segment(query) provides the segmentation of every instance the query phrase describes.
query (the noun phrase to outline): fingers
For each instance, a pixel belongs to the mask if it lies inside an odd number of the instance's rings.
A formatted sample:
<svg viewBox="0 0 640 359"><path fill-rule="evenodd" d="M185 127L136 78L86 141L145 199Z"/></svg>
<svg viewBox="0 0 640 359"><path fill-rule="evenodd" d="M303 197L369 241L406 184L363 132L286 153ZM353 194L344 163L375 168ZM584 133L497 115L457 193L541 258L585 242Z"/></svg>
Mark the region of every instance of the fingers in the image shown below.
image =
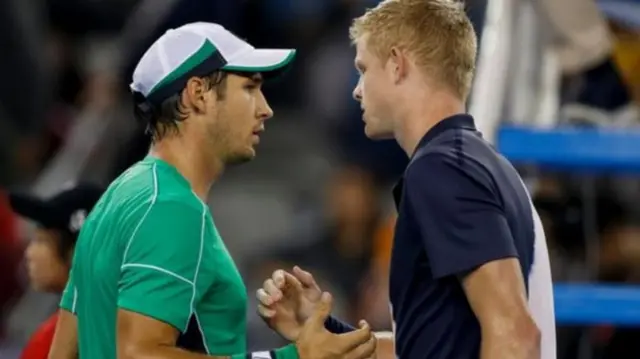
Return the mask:
<svg viewBox="0 0 640 359"><path fill-rule="evenodd" d="M305 271L298 266L294 266L293 271L294 276L301 282L303 286L308 287L317 287L317 284L314 279L312 274L306 271Z"/></svg>
<svg viewBox="0 0 640 359"><path fill-rule="evenodd" d="M297 290L302 290L303 288L301 282L293 275L283 270L280 269L275 271L272 275L272 279L278 289L284 291L288 288L293 288Z"/></svg>
<svg viewBox="0 0 640 359"><path fill-rule="evenodd" d="M258 304L268 307L272 306L275 302L275 301L272 296L268 293L266 291L264 288L261 288L256 291L256 298L258 302Z"/></svg>
<svg viewBox="0 0 640 359"><path fill-rule="evenodd" d="M282 291L280 290L273 279L270 278L264 281L262 289L266 292L265 293L270 296L272 301L269 305L270 305L281 299L283 295Z"/></svg>
<svg viewBox="0 0 640 359"><path fill-rule="evenodd" d="M316 306L315 310L311 317L308 320L309 323L316 328L324 330L324 324L327 318L330 314L332 307L332 296L327 292L323 292L321 296L320 300Z"/></svg>
<svg viewBox="0 0 640 359"><path fill-rule="evenodd" d="M356 347L351 351L347 353L344 357L347 359L368 359L374 357L377 349L377 341L376 337L372 334L366 342Z"/></svg>
<svg viewBox="0 0 640 359"><path fill-rule="evenodd" d="M259 303L264 306L269 307L273 305L284 297L285 292L291 294L297 293L290 290L293 289L300 291L302 290L302 286L299 280L293 275L282 270L276 270L272 275L272 277L264 281L263 287L256 291L256 297Z"/></svg>
<svg viewBox="0 0 640 359"><path fill-rule="evenodd" d="M275 271L274 271L272 275L272 279L277 287L281 289L285 286L286 282L285 277L285 271L279 269Z"/></svg>
<svg viewBox="0 0 640 359"><path fill-rule="evenodd" d="M341 348L346 351L350 351L356 348L369 342L373 336L375 340L375 337L369 325L366 321L361 321L359 324L359 329L346 333L338 335L340 342Z"/></svg>
<svg viewBox="0 0 640 359"><path fill-rule="evenodd" d="M268 308L268 307L261 304L258 304L258 315L264 319L270 319L276 316L276 311L273 309Z"/></svg>

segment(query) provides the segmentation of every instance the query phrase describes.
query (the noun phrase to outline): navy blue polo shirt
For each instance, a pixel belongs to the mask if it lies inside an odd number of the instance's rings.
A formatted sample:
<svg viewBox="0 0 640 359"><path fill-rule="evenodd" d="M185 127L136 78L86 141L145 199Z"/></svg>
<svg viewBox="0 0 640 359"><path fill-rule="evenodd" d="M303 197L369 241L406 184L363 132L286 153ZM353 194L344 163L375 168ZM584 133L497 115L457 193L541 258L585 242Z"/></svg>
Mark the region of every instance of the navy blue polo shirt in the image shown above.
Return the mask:
<svg viewBox="0 0 640 359"><path fill-rule="evenodd" d="M528 288L536 240L544 240L539 220L532 205L527 191L515 168L485 141L476 129L472 116L461 114L445 119L429 130L420 142L402 178L394 189L394 197L398 212L390 269L390 299L396 342L396 353L400 359L432 358L455 359L478 358L480 347L480 329L478 321L468 303L460 282L461 276L490 261L512 257L518 258ZM547 257L543 259L542 281L545 291L552 286Z"/></svg>

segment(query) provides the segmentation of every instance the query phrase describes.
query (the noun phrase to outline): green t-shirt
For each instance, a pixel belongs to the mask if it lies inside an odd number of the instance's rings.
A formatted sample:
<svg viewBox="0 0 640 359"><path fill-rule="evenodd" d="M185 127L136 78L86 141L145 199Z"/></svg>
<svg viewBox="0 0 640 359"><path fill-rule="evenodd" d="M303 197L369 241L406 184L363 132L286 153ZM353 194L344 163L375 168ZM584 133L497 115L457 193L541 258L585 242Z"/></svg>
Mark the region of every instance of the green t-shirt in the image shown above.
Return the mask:
<svg viewBox="0 0 640 359"><path fill-rule="evenodd" d="M246 291L243 281L214 224L207 206L192 191L188 182L169 164L153 157L148 157L129 169L112 183L85 222L76 247L70 278L61 301L61 307L76 314L78 319L79 353L81 358L112 359L116 357L116 320L118 308L140 313L171 325L182 332L178 344L186 349L214 355L230 355L246 351Z"/></svg>

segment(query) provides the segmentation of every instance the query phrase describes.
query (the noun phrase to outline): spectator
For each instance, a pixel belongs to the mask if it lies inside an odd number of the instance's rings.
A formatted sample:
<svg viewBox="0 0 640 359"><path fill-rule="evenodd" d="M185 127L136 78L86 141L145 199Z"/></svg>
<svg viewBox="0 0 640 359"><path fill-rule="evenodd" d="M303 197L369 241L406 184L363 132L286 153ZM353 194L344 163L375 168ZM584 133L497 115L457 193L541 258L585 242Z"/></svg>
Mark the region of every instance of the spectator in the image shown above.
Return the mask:
<svg viewBox="0 0 640 359"><path fill-rule="evenodd" d="M85 219L102 194L103 190L91 184L81 184L61 192L49 199L45 200L38 199L28 195L17 193L10 194L10 200L11 206L16 213L36 223L38 227L26 251L27 267L31 285L37 290L46 292L61 293L67 281L72 258L73 251L78 234ZM57 320L57 314L53 314L50 318L43 323L33 335L21 355L21 359L46 359L51 345Z"/></svg>
<svg viewBox="0 0 640 359"><path fill-rule="evenodd" d="M2 280L0 280L0 324L4 324L5 315L7 314L12 303L21 293L21 287L18 278L18 269L20 261L22 257L22 250L17 233L16 217L12 212L7 197L4 193L0 192L0 273L2 273ZM3 326L0 325L0 337L2 337L2 332Z"/></svg>
<svg viewBox="0 0 640 359"><path fill-rule="evenodd" d="M567 103L562 107L561 112L566 120L576 124L597 125L629 125L637 121L638 113L637 109L631 102L631 94L614 59L614 46L612 34L605 17L594 0L540 0L539 3L543 12L554 29L557 40L557 51L562 73L566 76L567 94Z"/></svg>

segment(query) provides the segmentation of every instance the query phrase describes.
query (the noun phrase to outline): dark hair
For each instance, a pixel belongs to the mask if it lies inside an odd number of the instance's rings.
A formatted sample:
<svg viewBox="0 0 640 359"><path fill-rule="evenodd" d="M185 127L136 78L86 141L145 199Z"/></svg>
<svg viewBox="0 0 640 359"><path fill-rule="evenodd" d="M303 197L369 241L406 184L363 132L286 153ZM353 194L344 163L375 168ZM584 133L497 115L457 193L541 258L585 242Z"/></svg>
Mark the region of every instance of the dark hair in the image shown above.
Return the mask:
<svg viewBox="0 0 640 359"><path fill-rule="evenodd" d="M55 243L57 253L60 259L66 263L70 264L73 257L73 252L79 235L66 231L58 231L59 235Z"/></svg>
<svg viewBox="0 0 640 359"><path fill-rule="evenodd" d="M178 123L184 121L188 115L181 103L182 90L164 100L159 104L153 104L143 95L139 92L133 92L134 114L137 120L146 127L146 132L151 136L152 142L159 141L168 134L178 132ZM216 71L203 77L208 90L215 89L219 100L222 100L225 96L227 72L223 71Z"/></svg>

